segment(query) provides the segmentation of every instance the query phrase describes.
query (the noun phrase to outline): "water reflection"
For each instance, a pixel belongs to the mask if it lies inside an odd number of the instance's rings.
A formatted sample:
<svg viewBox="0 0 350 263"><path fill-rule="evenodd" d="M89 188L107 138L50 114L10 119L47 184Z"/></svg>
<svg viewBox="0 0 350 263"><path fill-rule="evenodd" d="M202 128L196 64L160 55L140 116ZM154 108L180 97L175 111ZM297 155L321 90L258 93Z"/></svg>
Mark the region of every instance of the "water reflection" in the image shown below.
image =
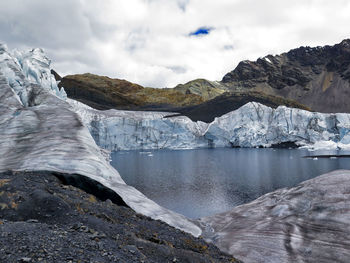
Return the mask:
<svg viewBox="0 0 350 263"><path fill-rule="evenodd" d="M320 159L316 160L302 158L303 156L313 154L347 154L336 152L309 152L305 150L271 149L196 149L198 150L175 151L166 150L141 153L136 151L128 152L116 152L112 154L112 164L119 172L126 183L135 187L156 202L163 206L192 218L196 218L226 211L238 205L251 201L264 194L283 187L290 187L321 174L337 169L350 169L350 160L346 158L330 159Z"/></svg>

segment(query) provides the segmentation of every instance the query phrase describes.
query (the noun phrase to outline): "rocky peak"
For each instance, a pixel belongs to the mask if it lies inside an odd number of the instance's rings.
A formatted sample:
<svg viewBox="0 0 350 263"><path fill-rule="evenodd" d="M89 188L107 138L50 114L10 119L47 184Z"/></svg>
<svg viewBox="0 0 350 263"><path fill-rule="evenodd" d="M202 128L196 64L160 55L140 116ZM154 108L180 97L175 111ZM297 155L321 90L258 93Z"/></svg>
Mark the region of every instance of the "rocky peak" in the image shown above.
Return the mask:
<svg viewBox="0 0 350 263"><path fill-rule="evenodd" d="M226 84L235 83L237 86L245 88L254 88L260 83L267 83L275 89L281 89L287 86L292 86L297 84L304 85L310 80L300 69L300 64L296 62L293 63L293 59L285 59L288 55L284 54L281 56L268 56L261 58L254 62L250 61L244 61L239 63L235 70L225 75L222 81ZM297 62L299 57L303 57L306 51L302 50L297 50L293 56ZM314 68L315 73L320 71ZM311 62L307 63L311 65Z"/></svg>
<svg viewBox="0 0 350 263"><path fill-rule="evenodd" d="M303 74L303 72L308 71L310 66L313 74L321 74L322 67L326 66L329 71L337 71L341 74L348 70L350 63L350 39L347 39L334 46L314 47L314 48L307 46L293 49L286 53L276 56L269 55L256 61L247 61L247 60L240 62L234 70L228 73L223 77L222 82L227 83L238 81L256 80L258 82L265 78L266 81L273 82L277 77L282 79L283 84L290 86L297 84L304 84L308 82L307 74ZM272 85L276 88L282 88L281 85ZM248 87L253 85L242 85ZM294 82L290 77L295 78Z"/></svg>
<svg viewBox="0 0 350 263"><path fill-rule="evenodd" d="M327 71L336 71L345 79L350 79L349 69L350 61L350 39L346 39L340 43L333 46L315 47L314 48L307 46L293 49L286 53L276 56L269 55L256 61L241 61L236 68L224 76L222 82L227 83L239 82L240 86L249 88L254 87L260 82L268 82L273 88L280 89L286 86L292 86L298 84L302 86L306 85L313 77L309 75L320 74L326 68Z"/></svg>
<svg viewBox="0 0 350 263"><path fill-rule="evenodd" d="M346 39L344 40L339 44L342 46L346 48L350 49L350 39Z"/></svg>
<svg viewBox="0 0 350 263"><path fill-rule="evenodd" d="M323 112L350 112L350 106L348 102L350 98L350 39L346 39L340 43L333 46L313 47L306 46L294 49L276 56L269 55L254 61L241 61L236 68L224 76L221 83L225 85L230 91L240 91L253 90L294 100L309 107L313 110Z"/></svg>

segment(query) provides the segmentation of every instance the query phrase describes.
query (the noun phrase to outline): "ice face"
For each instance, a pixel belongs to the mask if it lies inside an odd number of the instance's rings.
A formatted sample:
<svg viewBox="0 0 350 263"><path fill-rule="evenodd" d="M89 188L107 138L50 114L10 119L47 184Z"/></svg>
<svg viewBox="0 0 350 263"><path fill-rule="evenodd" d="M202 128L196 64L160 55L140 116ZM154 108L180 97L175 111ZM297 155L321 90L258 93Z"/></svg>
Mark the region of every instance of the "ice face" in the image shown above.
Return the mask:
<svg viewBox="0 0 350 263"><path fill-rule="evenodd" d="M57 85L54 77L51 73L50 65L51 61L46 56L42 49L36 49L26 52L15 50L13 52L9 52L6 45L0 43L0 67L2 75L10 86L15 92L23 105L26 106L30 105L29 98L30 88L28 84L36 84L54 94L61 99L65 100L67 96L63 88L59 89Z"/></svg>
<svg viewBox="0 0 350 263"><path fill-rule="evenodd" d="M215 119L212 123L208 124L201 122L193 122L187 117L181 117L165 118L171 113L123 111L112 110L106 111L99 111L72 100L67 100L81 117L98 145L108 150L163 149L189 149L205 147L266 147L287 142L291 142L308 147L315 145L320 145L320 142L333 142L332 147L348 148L350 140L350 114L326 114L310 112L281 106L275 109L253 102L247 104L236 110ZM323 143L326 148L331 145Z"/></svg>
<svg viewBox="0 0 350 263"><path fill-rule="evenodd" d="M72 100L68 100L74 109L80 116L89 129L97 144L103 148L110 150L124 150L147 149L189 149L201 147L208 147L208 141L202 136L207 124L193 122L186 117L163 118L172 113L160 112L145 112L123 111L114 110L104 111L95 110L80 103Z"/></svg>
<svg viewBox="0 0 350 263"><path fill-rule="evenodd" d="M214 120L210 125L205 135L210 137L216 145L228 145L246 147L269 146L273 144L278 144L286 142L294 142L301 145L312 145L320 141L330 141L341 144L346 144L349 134L350 114L326 114L310 112L304 110L289 108L281 106L276 109L272 109L266 106L256 103L248 103L239 109Z"/></svg>

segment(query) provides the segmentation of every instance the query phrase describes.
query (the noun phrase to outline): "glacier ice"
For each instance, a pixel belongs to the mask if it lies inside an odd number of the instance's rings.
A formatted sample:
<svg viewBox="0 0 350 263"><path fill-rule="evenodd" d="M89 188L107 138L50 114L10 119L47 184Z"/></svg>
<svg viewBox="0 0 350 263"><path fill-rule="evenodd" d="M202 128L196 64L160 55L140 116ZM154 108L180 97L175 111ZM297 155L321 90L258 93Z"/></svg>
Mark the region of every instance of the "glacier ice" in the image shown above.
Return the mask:
<svg viewBox="0 0 350 263"><path fill-rule="evenodd" d="M65 100L67 96L63 88L59 89L55 79L50 70L51 61L46 56L43 50L38 48L27 51L14 50L13 52L9 52L7 46L4 44L0 44L0 66L1 70L0 74L4 76L7 82L17 95L21 102L25 106L29 106L32 92L31 85L32 84L38 85Z"/></svg>
<svg viewBox="0 0 350 263"><path fill-rule="evenodd" d="M148 149L189 149L201 147L208 147L208 141L202 135L208 124L201 122L192 122L186 117L165 118L172 113L160 112L142 112L114 110L102 111L96 110L76 101L68 99L73 108L81 117L83 121L90 131L97 144L101 147L110 150L125 150Z"/></svg>
<svg viewBox="0 0 350 263"><path fill-rule="evenodd" d="M350 114L340 113L327 114L308 111L281 106L275 109L253 102L248 103L240 108L217 118L209 124L201 122L194 122L184 116L167 118L170 113L160 112L144 112L109 110L105 111L96 110L76 101L68 100L90 131L97 144L103 148L110 150L161 149L189 149L207 147L269 147L273 145L289 142L293 142L298 145L311 148L315 145L323 145L326 149L332 142L332 147L345 148L350 147Z"/></svg>
<svg viewBox="0 0 350 263"><path fill-rule="evenodd" d="M338 170L304 182L293 188L284 188L265 195L250 203L236 207L230 211L200 219L201 226L204 230L203 236L206 240L214 243L223 251L233 255L244 262L267 262L271 263L292 262L337 262L348 263L350 258L350 191L350 171Z"/></svg>
<svg viewBox="0 0 350 263"><path fill-rule="evenodd" d="M201 235L201 229L191 221L181 215L163 208L132 187L125 184L119 174L109 163L104 152L95 143L88 130L83 124L78 116L67 102L64 91L59 91L49 68L50 63L41 49L37 49L27 52L21 52L17 51L10 53L5 45L0 45L0 168L0 172L8 170L21 171L34 171L43 170L60 172L76 176L82 175L97 181L116 192L124 201L128 205L137 212L155 219L159 219L173 226L197 236Z"/></svg>
<svg viewBox="0 0 350 263"><path fill-rule="evenodd" d="M216 146L225 146L254 147L261 146L265 147L286 142L294 142L300 145L312 145L321 141L330 141L345 144L349 144L350 128L350 114L337 113L335 114L328 114L313 112L281 106L275 109L256 103L248 103L239 109L214 120L209 126L204 137L210 138Z"/></svg>

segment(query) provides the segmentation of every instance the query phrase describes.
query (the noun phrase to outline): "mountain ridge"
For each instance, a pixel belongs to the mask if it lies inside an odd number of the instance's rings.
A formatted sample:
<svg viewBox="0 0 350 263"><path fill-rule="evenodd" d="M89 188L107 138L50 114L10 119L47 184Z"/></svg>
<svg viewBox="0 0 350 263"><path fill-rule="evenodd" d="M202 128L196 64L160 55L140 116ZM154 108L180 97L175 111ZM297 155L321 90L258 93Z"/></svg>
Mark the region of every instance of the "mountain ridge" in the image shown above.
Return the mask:
<svg viewBox="0 0 350 263"><path fill-rule="evenodd" d="M195 94L184 94L173 89L161 89L149 88L124 80L118 79L114 79L104 76L100 76L89 73L82 74L70 75L63 77L60 81L59 86L64 87L69 97L73 99L76 99L92 107L103 110L114 108L128 110L132 109L139 110L144 110L148 108L154 108L159 110L190 105L196 105L202 103L203 99L199 96Z"/></svg>
<svg viewBox="0 0 350 263"><path fill-rule="evenodd" d="M85 74L65 76L60 80L59 87L64 87L69 97L80 101L94 108L102 110L109 109L159 111L176 112L189 117L193 120L198 120L209 122L215 118L234 110L248 102L256 101L272 107L276 107L281 105L325 113L350 112L350 57L350 39L345 39L340 43L333 46L313 47L300 47L278 55L268 55L255 61L242 60L233 71L226 73L221 81L211 81L204 79L196 79L172 88L157 89L144 87L124 80L112 79L87 73Z"/></svg>
<svg viewBox="0 0 350 263"><path fill-rule="evenodd" d="M255 61L241 61L234 70L226 74L221 81L229 90L234 91L254 90L263 92L267 94L279 96L296 101L310 108L314 111L323 112L350 112L350 106L347 102L350 98L350 39L345 39L340 43L333 46L315 47L300 47L275 56L270 55L260 58Z"/></svg>

